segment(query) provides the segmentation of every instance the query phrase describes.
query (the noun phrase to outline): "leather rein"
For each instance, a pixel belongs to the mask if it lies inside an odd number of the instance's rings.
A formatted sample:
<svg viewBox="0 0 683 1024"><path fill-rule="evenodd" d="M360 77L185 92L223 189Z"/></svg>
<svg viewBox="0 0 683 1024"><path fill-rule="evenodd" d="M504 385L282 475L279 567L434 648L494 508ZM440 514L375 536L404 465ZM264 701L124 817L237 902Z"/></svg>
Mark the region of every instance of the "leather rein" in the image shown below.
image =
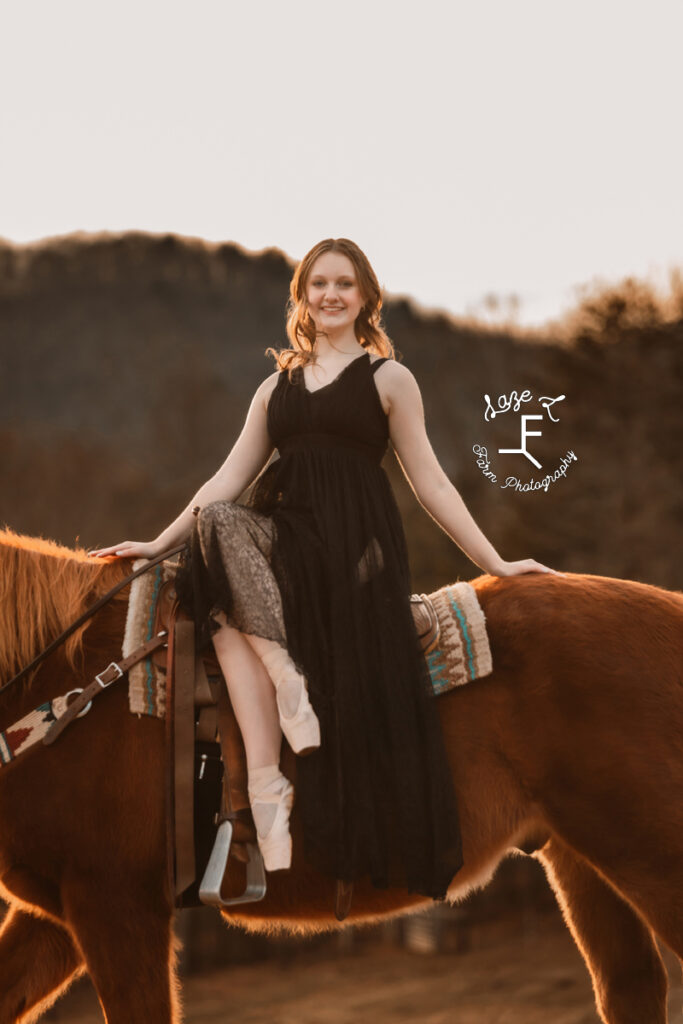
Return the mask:
<svg viewBox="0 0 683 1024"><path fill-rule="evenodd" d="M72 623L54 640L38 654L35 659L6 683L0 687L0 694L6 690L40 663L59 646L81 625L91 617L120 591L138 576L147 571L160 562L183 550L188 542L184 542L152 559L114 586Z"/></svg>

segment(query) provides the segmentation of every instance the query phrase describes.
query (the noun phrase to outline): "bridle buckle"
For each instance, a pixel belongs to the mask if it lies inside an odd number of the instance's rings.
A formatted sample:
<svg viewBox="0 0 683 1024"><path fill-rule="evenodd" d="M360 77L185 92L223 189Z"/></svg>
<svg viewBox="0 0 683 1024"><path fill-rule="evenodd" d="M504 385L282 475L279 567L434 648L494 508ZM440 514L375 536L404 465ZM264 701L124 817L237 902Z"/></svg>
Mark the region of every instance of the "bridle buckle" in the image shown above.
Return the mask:
<svg viewBox="0 0 683 1024"><path fill-rule="evenodd" d="M124 675L123 671L117 663L112 661L103 671L95 676L96 680L102 688L105 688ZM112 678L107 681L102 680L102 676L106 674L112 668L117 672Z"/></svg>

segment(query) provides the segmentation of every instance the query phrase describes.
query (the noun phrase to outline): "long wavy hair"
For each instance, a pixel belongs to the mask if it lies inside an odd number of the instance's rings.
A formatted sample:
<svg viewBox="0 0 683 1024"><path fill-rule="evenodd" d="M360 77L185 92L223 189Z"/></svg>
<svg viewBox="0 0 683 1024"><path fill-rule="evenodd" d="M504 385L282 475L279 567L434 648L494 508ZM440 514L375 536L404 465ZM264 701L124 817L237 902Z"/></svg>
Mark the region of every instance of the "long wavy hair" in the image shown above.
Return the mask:
<svg viewBox="0 0 683 1024"><path fill-rule="evenodd" d="M274 356L278 370L288 370L290 382L295 368L314 362L317 354L316 325L309 312L306 297L306 288L311 271L317 258L327 252L338 252L348 257L354 266L363 304L354 324L354 332L360 344L367 350L386 357L395 358L394 347L382 324L381 315L383 300L379 282L365 254L353 241L345 238L328 238L314 245L296 267L290 286L290 292L286 309L287 317L286 330L291 346L283 349L267 348L265 354Z"/></svg>

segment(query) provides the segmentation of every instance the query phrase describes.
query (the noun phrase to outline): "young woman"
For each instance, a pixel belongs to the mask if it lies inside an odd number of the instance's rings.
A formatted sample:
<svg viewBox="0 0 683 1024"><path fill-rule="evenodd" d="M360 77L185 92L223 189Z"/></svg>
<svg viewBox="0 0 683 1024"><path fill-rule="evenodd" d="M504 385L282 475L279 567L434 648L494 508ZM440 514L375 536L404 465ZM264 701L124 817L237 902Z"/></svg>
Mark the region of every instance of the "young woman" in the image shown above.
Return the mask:
<svg viewBox="0 0 683 1024"><path fill-rule="evenodd" d="M494 575L555 571L531 559L504 562L481 532L437 460L426 434L420 390L410 369L395 360L392 344L379 323L382 301L379 283L364 253L349 239L324 239L299 264L291 281L287 328L291 347L272 353L278 367L255 391L242 432L221 467L197 492L182 513L151 543L126 542L91 553L151 558L190 537L178 567L177 588L180 602L196 618L198 650L213 641L245 743L250 801L266 868L271 871L291 866L289 819L295 792L279 768L282 732L300 759L296 779L307 861L330 876L349 881L367 874L375 887L400 886L440 899L462 863L458 809L430 681L410 610L411 585L405 536L395 498L381 463L389 439L421 504L477 566ZM245 505L235 500L252 483ZM279 455L264 470L276 447Z"/></svg>

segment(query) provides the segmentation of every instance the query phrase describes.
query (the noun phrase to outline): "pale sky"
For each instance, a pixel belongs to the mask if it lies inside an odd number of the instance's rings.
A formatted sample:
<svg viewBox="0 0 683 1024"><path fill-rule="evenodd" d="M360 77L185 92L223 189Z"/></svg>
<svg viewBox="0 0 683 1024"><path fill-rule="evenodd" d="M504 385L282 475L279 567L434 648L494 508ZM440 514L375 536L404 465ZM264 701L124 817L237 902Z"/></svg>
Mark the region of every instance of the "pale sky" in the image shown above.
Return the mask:
<svg viewBox="0 0 683 1024"><path fill-rule="evenodd" d="M99 3L94 0L16 0L0 13L0 236L20 243L79 230L174 232L215 241L234 241L251 251L275 245L296 261L322 237L349 236L365 251L387 293L409 295L426 308L444 309L458 316L483 312L485 295L520 295L519 323L539 323L572 303L575 287L597 276L612 282L629 273L665 283L669 268L683 265L683 155L681 132L683 5L680 0L494 0L394 2L307 0L205 0Z"/></svg>

